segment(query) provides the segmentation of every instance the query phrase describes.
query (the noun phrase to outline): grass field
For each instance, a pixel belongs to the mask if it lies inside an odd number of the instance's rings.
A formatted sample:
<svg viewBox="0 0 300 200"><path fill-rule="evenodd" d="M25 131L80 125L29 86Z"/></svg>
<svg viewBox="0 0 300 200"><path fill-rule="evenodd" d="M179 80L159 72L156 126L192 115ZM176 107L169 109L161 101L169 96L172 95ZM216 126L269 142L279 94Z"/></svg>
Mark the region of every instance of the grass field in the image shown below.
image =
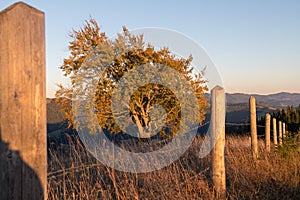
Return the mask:
<svg viewBox="0 0 300 200"><path fill-rule="evenodd" d="M92 199L90 200L99 199L214 199L214 192L210 180L210 156L201 159L197 156L204 138L197 136L188 151L178 160L167 167L153 172L140 174L120 172L105 166L92 157L77 140L69 140L69 144L60 145L55 148L49 148L48 171L48 199ZM225 151L226 165L227 199L300 199L300 155L297 148L291 148L285 147L277 150L272 146L271 153L265 153L264 148L263 141L259 141L260 157L256 162L253 162L250 149L250 140L248 136L226 136L226 147Z"/></svg>

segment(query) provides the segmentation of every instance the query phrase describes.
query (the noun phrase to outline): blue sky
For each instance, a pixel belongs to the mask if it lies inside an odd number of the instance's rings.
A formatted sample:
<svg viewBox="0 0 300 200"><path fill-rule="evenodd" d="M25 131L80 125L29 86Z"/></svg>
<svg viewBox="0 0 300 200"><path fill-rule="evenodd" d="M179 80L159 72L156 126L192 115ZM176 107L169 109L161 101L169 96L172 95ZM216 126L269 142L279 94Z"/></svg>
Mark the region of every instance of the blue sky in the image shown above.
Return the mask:
<svg viewBox="0 0 300 200"><path fill-rule="evenodd" d="M122 26L126 25L129 29L148 27L160 27L178 31L191 38L203 47L215 64L221 76L226 91L231 93L237 92L267 94L285 91L290 92L300 92L300 1L237 1L183 1L179 2L173 1L161 1L157 0L149 1L116 1L112 0L108 1L90 0L83 1L69 0L25 0L24 2L45 12L46 18L47 81L47 97L53 97L55 92L57 83L67 83L59 68L63 60L68 54L68 43L70 39L68 35L72 29L76 29L83 25L84 21L91 16L96 19L105 33L111 37L122 30ZM0 11L17 1L11 0L0 0Z"/></svg>

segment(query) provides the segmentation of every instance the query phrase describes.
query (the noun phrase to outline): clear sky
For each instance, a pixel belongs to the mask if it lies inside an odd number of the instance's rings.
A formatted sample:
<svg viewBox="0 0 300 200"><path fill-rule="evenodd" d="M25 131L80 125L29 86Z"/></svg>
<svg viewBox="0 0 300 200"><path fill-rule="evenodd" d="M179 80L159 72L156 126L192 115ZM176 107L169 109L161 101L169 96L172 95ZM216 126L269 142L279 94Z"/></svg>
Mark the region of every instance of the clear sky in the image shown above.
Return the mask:
<svg viewBox="0 0 300 200"><path fill-rule="evenodd" d="M300 1L280 1L272 0L242 1L238 0L216 1L175 1L161 0L143 1L139 0L121 1L111 0L107 1L91 0L82 1L76 0L24 0L24 2L45 12L46 18L47 84L47 97L53 97L55 92L57 83L67 83L59 68L64 58L68 56L68 43L70 39L68 35L72 29L76 29L83 25L84 20L94 17L100 25L101 30L111 37L122 30L124 24L130 29L146 27L158 27L176 30L190 37L203 47L215 64L222 78L226 91L231 93L236 92L266 94L280 92L300 92ZM0 11L17 1L11 0L0 0Z"/></svg>

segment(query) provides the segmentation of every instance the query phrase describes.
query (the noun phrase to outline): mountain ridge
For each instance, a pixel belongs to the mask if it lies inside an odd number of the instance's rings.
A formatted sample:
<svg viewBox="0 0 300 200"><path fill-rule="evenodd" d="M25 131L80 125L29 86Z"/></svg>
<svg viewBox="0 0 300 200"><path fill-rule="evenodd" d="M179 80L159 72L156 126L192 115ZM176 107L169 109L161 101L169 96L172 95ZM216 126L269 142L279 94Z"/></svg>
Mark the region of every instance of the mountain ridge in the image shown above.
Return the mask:
<svg viewBox="0 0 300 200"><path fill-rule="evenodd" d="M233 123L243 123L249 121L249 100L250 96L254 96L256 99L257 114L258 118L265 115L267 113L272 113L292 105L296 108L300 103L300 93L278 92L280 93L268 94L257 94L235 93L226 93L226 122ZM209 100L210 94L206 93L204 97Z"/></svg>
<svg viewBox="0 0 300 200"><path fill-rule="evenodd" d="M243 93L226 93L226 122L231 123L244 123L249 121L249 97L252 95L256 98L257 112L257 116L260 117L268 113L272 113L289 105L293 105L295 107L300 104L300 93L295 93L281 92L279 93L263 95L247 94ZM51 137L60 138L62 131L66 129L67 125L63 118L63 114L59 107L54 98L47 98L47 132L50 133ZM209 99L210 94L205 94L205 98ZM207 119L210 119L209 114L209 110L207 114Z"/></svg>
<svg viewBox="0 0 300 200"><path fill-rule="evenodd" d="M299 105L300 103L300 93L279 92L278 93L270 94L257 94L237 93L226 93L226 101L227 105L235 104L240 103L247 103L249 100L250 96L254 96L255 97L257 102L264 102L270 104L270 105L275 107L282 108L293 105L295 107ZM210 95L210 94L206 92L205 96L208 100Z"/></svg>

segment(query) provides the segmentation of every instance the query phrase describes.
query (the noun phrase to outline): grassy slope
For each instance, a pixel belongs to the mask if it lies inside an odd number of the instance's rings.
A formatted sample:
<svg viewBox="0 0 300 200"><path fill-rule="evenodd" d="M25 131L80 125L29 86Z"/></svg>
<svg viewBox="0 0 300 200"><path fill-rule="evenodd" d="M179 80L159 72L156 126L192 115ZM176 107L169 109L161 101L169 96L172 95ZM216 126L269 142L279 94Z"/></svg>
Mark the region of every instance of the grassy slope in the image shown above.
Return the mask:
<svg viewBox="0 0 300 200"><path fill-rule="evenodd" d="M119 172L105 166L98 162L84 150L82 146L73 144L61 146L50 150L48 166L48 199L156 199L214 199L214 194L210 184L209 174L210 156L200 159L198 158L198 154L203 138L197 137L190 148L180 159L169 166L163 169L149 173L137 174ZM260 140L260 158L256 163L251 160L250 141L248 137L227 136L226 141L226 165L227 187L227 195L228 199L300 199L300 154L294 151L288 153L291 156L284 156L280 153L276 153L274 147L269 155L263 152L263 144Z"/></svg>

